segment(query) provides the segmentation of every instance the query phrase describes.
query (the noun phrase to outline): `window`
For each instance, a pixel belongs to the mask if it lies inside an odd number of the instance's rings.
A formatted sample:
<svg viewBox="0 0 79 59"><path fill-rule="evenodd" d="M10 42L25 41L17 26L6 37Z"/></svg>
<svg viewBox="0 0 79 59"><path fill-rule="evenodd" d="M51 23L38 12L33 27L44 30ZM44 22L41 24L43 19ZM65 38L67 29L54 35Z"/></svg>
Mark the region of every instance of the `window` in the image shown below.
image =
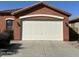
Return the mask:
<svg viewBox="0 0 79 59"><path fill-rule="evenodd" d="M6 20L6 29L8 30L12 30L13 20Z"/></svg>

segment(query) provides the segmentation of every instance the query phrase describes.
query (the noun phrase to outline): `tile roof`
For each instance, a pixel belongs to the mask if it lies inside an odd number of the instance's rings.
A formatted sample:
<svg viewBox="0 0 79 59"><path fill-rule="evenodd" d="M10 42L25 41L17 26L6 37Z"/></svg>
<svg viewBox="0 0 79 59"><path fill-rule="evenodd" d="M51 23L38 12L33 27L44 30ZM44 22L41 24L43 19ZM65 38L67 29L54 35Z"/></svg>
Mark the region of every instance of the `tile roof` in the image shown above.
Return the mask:
<svg viewBox="0 0 79 59"><path fill-rule="evenodd" d="M71 14L67 12L57 8L53 6L49 6L47 3L43 2L39 2L29 7L26 7L18 10L12 13L13 14L17 14L25 10L27 11L29 8L29 10L33 8L34 7L45 6L49 8L53 9L59 12L68 16L72 15Z"/></svg>
<svg viewBox="0 0 79 59"><path fill-rule="evenodd" d="M1 10L0 13L11 13L18 10L23 9L21 8L16 8L18 9L13 9L5 10Z"/></svg>

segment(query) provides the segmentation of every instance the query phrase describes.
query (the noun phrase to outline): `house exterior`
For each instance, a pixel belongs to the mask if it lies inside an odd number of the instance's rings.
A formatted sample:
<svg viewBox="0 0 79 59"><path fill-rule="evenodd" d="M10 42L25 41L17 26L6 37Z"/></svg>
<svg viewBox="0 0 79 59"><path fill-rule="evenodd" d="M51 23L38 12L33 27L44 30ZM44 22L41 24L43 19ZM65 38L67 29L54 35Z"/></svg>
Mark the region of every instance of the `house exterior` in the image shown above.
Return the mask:
<svg viewBox="0 0 79 59"><path fill-rule="evenodd" d="M9 30L13 30L14 32L14 40L58 40L65 41L69 41L69 27L67 26L69 23L69 17L71 14L62 10L59 9L52 6L52 7L47 4L43 2L38 2L40 3L36 3L35 5L29 7L21 8L17 9L7 10L0 11L0 31L2 32L7 29Z"/></svg>
<svg viewBox="0 0 79 59"><path fill-rule="evenodd" d="M79 34L79 18L75 18L75 19L69 21L69 24L72 29Z"/></svg>
<svg viewBox="0 0 79 59"><path fill-rule="evenodd" d="M69 36L71 41L79 41L79 18L76 18L69 21L70 28L69 31Z"/></svg>

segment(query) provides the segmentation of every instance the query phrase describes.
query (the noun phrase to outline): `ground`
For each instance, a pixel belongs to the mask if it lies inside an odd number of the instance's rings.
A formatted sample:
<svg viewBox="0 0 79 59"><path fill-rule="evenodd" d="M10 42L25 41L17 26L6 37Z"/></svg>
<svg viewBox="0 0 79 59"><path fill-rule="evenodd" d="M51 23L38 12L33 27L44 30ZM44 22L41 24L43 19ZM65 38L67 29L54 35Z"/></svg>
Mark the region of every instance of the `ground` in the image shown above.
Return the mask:
<svg viewBox="0 0 79 59"><path fill-rule="evenodd" d="M75 43L79 44L77 42L73 43L75 42L70 43L72 42L58 41L48 40L50 41L46 40L45 41L43 40L38 41L40 40L25 40L27 41L22 41L17 43L13 43L15 44L10 48L9 48L7 53L2 53L2 55L0 56L5 57L79 57L79 49L75 47Z"/></svg>

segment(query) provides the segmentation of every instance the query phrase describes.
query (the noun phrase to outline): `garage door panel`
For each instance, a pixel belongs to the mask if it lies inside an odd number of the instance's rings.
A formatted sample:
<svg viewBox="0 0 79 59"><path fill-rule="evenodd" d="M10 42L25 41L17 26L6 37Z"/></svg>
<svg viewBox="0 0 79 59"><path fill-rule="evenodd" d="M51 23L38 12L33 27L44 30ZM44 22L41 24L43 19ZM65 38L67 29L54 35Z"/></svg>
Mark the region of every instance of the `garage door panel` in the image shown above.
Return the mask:
<svg viewBox="0 0 79 59"><path fill-rule="evenodd" d="M63 22L61 21L21 21L23 22L22 27L22 40L63 40Z"/></svg>

